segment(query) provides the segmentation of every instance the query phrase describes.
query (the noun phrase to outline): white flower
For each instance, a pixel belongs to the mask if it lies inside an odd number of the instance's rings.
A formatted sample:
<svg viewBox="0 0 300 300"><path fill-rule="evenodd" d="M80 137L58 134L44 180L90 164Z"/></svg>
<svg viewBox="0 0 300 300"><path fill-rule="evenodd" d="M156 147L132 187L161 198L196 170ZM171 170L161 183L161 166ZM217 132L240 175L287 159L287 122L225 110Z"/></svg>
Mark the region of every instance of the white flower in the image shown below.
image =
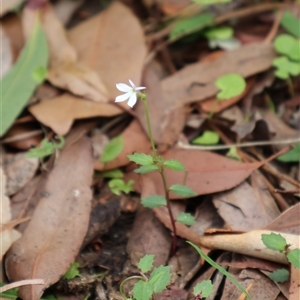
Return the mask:
<svg viewBox="0 0 300 300"><path fill-rule="evenodd" d="M122 102L127 100L128 98L129 100L127 104L132 108L135 104L137 101L137 95L136 95L139 90L145 89L145 87L136 87L134 83L129 79L129 82L131 86L128 85L123 83L117 83L116 86L118 90L125 93L126 94L121 95L116 97L115 102Z"/></svg>

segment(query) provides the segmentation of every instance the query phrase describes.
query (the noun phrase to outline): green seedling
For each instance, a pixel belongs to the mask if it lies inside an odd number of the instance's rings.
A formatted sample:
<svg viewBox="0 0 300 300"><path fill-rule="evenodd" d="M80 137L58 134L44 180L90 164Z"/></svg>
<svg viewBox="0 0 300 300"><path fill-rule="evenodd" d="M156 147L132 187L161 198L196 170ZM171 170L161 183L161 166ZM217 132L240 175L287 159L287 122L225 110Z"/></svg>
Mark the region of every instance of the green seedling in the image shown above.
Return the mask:
<svg viewBox="0 0 300 300"><path fill-rule="evenodd" d="M195 297L195 300L196 300L200 299L205 298L211 295L213 291L213 285L211 281L209 280L204 280L196 285L193 290L193 293Z"/></svg>
<svg viewBox="0 0 300 300"><path fill-rule="evenodd" d="M219 135L215 131L205 130L202 135L192 140L192 144L207 145L215 145L219 143L219 139L220 139Z"/></svg>
<svg viewBox="0 0 300 300"><path fill-rule="evenodd" d="M288 248L292 245L287 244L286 239L280 234L270 233L272 234L262 234L261 238L265 246L271 250L280 252L286 255L288 261L295 267L299 269L300 269L300 249L296 248L296 249L291 250ZM277 270L271 273L270 275L271 279L276 280L274 281L282 282L288 280L289 275L288 277L289 272L284 269L280 269L282 270Z"/></svg>
<svg viewBox="0 0 300 300"><path fill-rule="evenodd" d="M277 158L278 161L285 162L299 162L300 160L300 143L297 143L293 149L282 155Z"/></svg>
<svg viewBox="0 0 300 300"><path fill-rule="evenodd" d="M110 140L106 145L102 154L101 158L101 162L103 163L107 163L113 160L120 154L124 147L124 140L122 136L118 136Z"/></svg>
<svg viewBox="0 0 300 300"><path fill-rule="evenodd" d="M11 126L29 100L37 86L45 79L48 62L49 53L47 43L46 37L40 24L39 16L37 15L35 20L33 29L30 36L17 61L11 69L1 80L1 101L0 107L1 115L0 138L4 135Z"/></svg>
<svg viewBox="0 0 300 300"><path fill-rule="evenodd" d="M46 138L42 140L39 147L30 149L27 153L26 156L26 157L31 158L43 158L50 155L56 151L63 148L63 147L65 143L65 139L61 136L57 136L58 142L59 143L57 143L50 141Z"/></svg>
<svg viewBox="0 0 300 300"><path fill-rule="evenodd" d="M127 183L122 179L113 179L108 182L108 185L112 192L117 195L120 195L121 193L122 192L126 194L131 193L129 192L133 191L133 187L134 181L133 180L129 180Z"/></svg>
<svg viewBox="0 0 300 300"><path fill-rule="evenodd" d="M81 276L79 270L79 263L75 262L74 263L73 262L67 271L63 276L64 279L72 279L76 277L80 277Z"/></svg>

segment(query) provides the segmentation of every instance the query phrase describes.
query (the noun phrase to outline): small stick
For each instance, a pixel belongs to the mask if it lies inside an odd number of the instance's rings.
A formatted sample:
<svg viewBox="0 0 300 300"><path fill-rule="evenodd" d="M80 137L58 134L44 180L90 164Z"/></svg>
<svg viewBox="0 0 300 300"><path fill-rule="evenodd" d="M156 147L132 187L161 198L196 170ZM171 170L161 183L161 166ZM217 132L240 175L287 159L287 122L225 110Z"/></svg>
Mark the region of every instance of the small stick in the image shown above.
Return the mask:
<svg viewBox="0 0 300 300"><path fill-rule="evenodd" d="M18 287L26 285L45 285L45 283L44 279L30 279L26 280L23 280L11 283L6 285L2 287L0 287L0 293L2 293L8 290Z"/></svg>

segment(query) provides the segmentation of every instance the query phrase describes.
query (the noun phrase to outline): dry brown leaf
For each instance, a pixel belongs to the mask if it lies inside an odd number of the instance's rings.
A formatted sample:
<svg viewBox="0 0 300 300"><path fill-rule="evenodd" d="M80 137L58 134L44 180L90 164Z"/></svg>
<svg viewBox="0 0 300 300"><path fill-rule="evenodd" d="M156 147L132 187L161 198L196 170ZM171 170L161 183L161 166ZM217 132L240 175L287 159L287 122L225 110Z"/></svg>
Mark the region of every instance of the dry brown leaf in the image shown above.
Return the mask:
<svg viewBox="0 0 300 300"><path fill-rule="evenodd" d="M89 118L98 116L107 117L115 116L122 113L124 111L121 108L113 104L105 103L98 103L94 102L65 93L63 95L50 99L52 100L44 101L30 107L29 110L35 117L38 120L45 125L50 127L55 132L60 135L65 135L70 129L75 119Z"/></svg>
<svg viewBox="0 0 300 300"><path fill-rule="evenodd" d="M299 299L300 291L300 269L292 265L291 266L291 272L290 281L289 296L289 300L297 300Z"/></svg>
<svg viewBox="0 0 300 300"><path fill-rule="evenodd" d="M109 98L114 98L121 93L116 88L116 83L121 82L127 83L130 78L137 86L140 85L142 71L146 54L146 48L143 30L137 18L123 3L115 1L104 11L91 18L72 29L68 33L68 37L72 45L74 45L79 57L79 61L95 71L102 80L108 92Z"/></svg>
<svg viewBox="0 0 300 300"><path fill-rule="evenodd" d="M247 182L244 182L239 185L233 189L229 191L216 194L213 198L213 202L218 211L220 215L225 221L226 225L232 230L237 231L248 231L264 227L272 221L271 216L267 212L263 202L261 202L260 198L257 198L253 189Z"/></svg>
<svg viewBox="0 0 300 300"><path fill-rule="evenodd" d="M253 171L261 166L264 162L256 163L241 163L217 154L205 151L184 150L178 149L171 149L163 155L164 160L171 159L178 160L183 163L188 172L186 180L186 185L193 189L198 195L207 194L227 190L237 185L246 179ZM138 175L132 172L126 176L135 180L135 189L142 194L143 197L153 194L164 194L163 186L160 175L158 173L154 172L143 175ZM185 172L177 172L165 169L165 171L168 184L170 186L174 184L183 184L185 175ZM170 196L173 199L181 198L171 193Z"/></svg>
<svg viewBox="0 0 300 300"><path fill-rule="evenodd" d="M108 100L106 89L100 77L91 69L81 62L78 61L78 56L75 50L68 40L63 26L55 14L52 8L49 4L46 4L41 12L43 28L46 34L50 53L50 67L47 74L48 80L54 85L70 91L76 95L85 97L95 101L107 102ZM23 11L23 23L26 35L30 32L34 19L32 15L35 11L26 7Z"/></svg>
<svg viewBox="0 0 300 300"><path fill-rule="evenodd" d="M3 154L3 165L5 173L7 177L7 181L6 192L7 195L13 195L23 187L32 179L36 172L39 166L39 162L38 158L26 158L26 152L21 152L16 154L8 153Z"/></svg>
<svg viewBox="0 0 300 300"><path fill-rule="evenodd" d="M121 153L112 161L105 164L105 170L113 169L122 166L129 164L129 160L127 156L136 152L151 153L151 145L149 140L138 121L134 119L131 123L124 131L121 135L124 140L124 146ZM95 164L95 170L104 170L104 164L98 159Z"/></svg>
<svg viewBox="0 0 300 300"><path fill-rule="evenodd" d="M92 193L90 187L92 181L93 167L93 163L91 145L87 137L83 137L62 151L53 169L50 174L43 193L43 197L36 208L31 220L22 237L13 244L6 257L6 271L11 281L17 281L23 279L41 278L45 280L47 286L51 285L59 279L62 274L64 274L77 255L87 230L91 205ZM43 291L43 287L39 286L31 286L19 288L19 296L25 300L35 300L39 299Z"/></svg>
<svg viewBox="0 0 300 300"><path fill-rule="evenodd" d="M12 10L17 6L21 4L24 0L1 0L0 11L0 16L4 15L6 13L11 10Z"/></svg>

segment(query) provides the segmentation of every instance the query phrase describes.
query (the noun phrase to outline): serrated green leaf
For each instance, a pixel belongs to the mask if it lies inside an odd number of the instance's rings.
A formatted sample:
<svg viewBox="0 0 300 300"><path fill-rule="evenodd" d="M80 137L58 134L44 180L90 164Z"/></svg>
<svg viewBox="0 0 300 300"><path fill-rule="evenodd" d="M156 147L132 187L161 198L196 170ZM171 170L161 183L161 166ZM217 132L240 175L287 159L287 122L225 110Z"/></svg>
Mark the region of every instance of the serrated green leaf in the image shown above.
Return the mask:
<svg viewBox="0 0 300 300"><path fill-rule="evenodd" d="M295 39L293 36L286 34L281 34L276 38L274 42L274 46L277 52L284 55L288 56L290 59L299 61L300 59L300 41Z"/></svg>
<svg viewBox="0 0 300 300"><path fill-rule="evenodd" d="M35 24L29 38L16 63L6 75L1 79L1 95L0 108L1 114L0 137L4 135L21 112L27 103L29 99L40 82L38 83L33 77L34 72L39 68L47 68L49 52L48 50L46 37L43 31L37 13L36 17Z"/></svg>
<svg viewBox="0 0 300 300"><path fill-rule="evenodd" d="M152 285L147 282L140 280L134 286L133 290L133 294L136 300L149 300L151 297L153 293L153 290Z"/></svg>
<svg viewBox="0 0 300 300"><path fill-rule="evenodd" d="M114 170L103 171L100 173L103 178L120 178L124 177L124 173L119 169L112 169Z"/></svg>
<svg viewBox="0 0 300 300"><path fill-rule="evenodd" d="M172 29L169 38L172 42L173 41L177 40L187 35L200 30L213 22L213 14L209 13L202 13L202 14L187 18L188 19L183 19L177 22Z"/></svg>
<svg viewBox="0 0 300 300"><path fill-rule="evenodd" d="M282 155L278 157L277 156L277 160L283 162L299 162L300 160L300 143L297 143L293 149Z"/></svg>
<svg viewBox="0 0 300 300"><path fill-rule="evenodd" d="M124 138L121 136L117 136L109 141L106 145L102 154L101 158L101 162L103 163L107 163L115 159L121 152L124 147Z"/></svg>
<svg viewBox="0 0 300 300"><path fill-rule="evenodd" d="M154 269L151 274L150 276L149 283L150 284L152 285L153 291L155 293L159 293L163 291L167 286L170 282L171 277L170 268L169 266L159 266L159 267Z"/></svg>
<svg viewBox="0 0 300 300"><path fill-rule="evenodd" d="M80 276L79 267L79 263L75 262L71 264L71 265L67 271L63 276L64 279L72 279L76 277Z"/></svg>
<svg viewBox="0 0 300 300"><path fill-rule="evenodd" d="M127 183L122 179L113 179L109 181L108 184L109 187L114 194L119 195L123 192L127 194L133 190L132 186L134 182L133 180L129 180Z"/></svg>
<svg viewBox="0 0 300 300"><path fill-rule="evenodd" d="M144 165L146 166L142 166L134 170L134 172L139 174L143 174L151 172L158 170L158 166L156 165Z"/></svg>
<svg viewBox="0 0 300 300"><path fill-rule="evenodd" d="M153 266L154 256L155 255L145 255L145 256L141 258L138 264L138 268L144 273L148 272Z"/></svg>
<svg viewBox="0 0 300 300"><path fill-rule="evenodd" d="M284 28L286 30L298 38L300 38L300 20L291 13L292 12L286 11L283 15L281 19L281 24Z"/></svg>
<svg viewBox="0 0 300 300"><path fill-rule="evenodd" d="M151 195L146 197L145 197L141 199L141 202L144 207L151 208L162 206L167 204L166 200L163 196L159 195Z"/></svg>
<svg viewBox="0 0 300 300"><path fill-rule="evenodd" d="M211 28L206 31L205 30L204 36L205 34L206 38L211 39L225 40L229 39L233 36L234 32L234 30L230 27L226 26L222 26L224 27Z"/></svg>
<svg viewBox="0 0 300 300"><path fill-rule="evenodd" d="M300 269L300 249L294 249L288 252L290 253L287 254L287 258L290 263L295 267L299 269Z"/></svg>
<svg viewBox="0 0 300 300"><path fill-rule="evenodd" d="M269 276L273 281L277 282L282 283L288 280L289 279L289 275L290 275L288 270L284 269L280 269L273 271Z"/></svg>
<svg viewBox="0 0 300 300"><path fill-rule="evenodd" d="M135 153L132 155L127 155L130 161L135 162L135 163L140 165L145 166L153 165L153 157L150 155L149 155L142 153Z"/></svg>
<svg viewBox="0 0 300 300"><path fill-rule="evenodd" d="M211 295L213 291L213 285L211 281L212 280L203 280L203 281L197 284L194 288L193 293L195 296L199 295L201 299L202 298L205 298Z"/></svg>
<svg viewBox="0 0 300 300"><path fill-rule="evenodd" d="M188 197L195 196L196 194L192 189L184 185L178 184L174 184L176 185L173 185L168 189L177 195L184 197Z"/></svg>
<svg viewBox="0 0 300 300"><path fill-rule="evenodd" d="M167 168L172 169L170 170L181 171L186 171L185 167L183 166L181 162L177 160L171 159L172 160L168 160L164 161L163 165Z"/></svg>
<svg viewBox="0 0 300 300"><path fill-rule="evenodd" d="M215 131L205 130L202 135L192 140L192 144L210 145L213 145L218 144L219 140L219 135Z"/></svg>
<svg viewBox="0 0 300 300"><path fill-rule="evenodd" d="M186 225L189 226L193 225L195 222L195 218L189 213L185 213L183 212L181 213L177 216L176 221Z"/></svg>
<svg viewBox="0 0 300 300"><path fill-rule="evenodd" d="M217 94L217 98L220 100L226 100L239 95L243 93L246 87L246 82L244 78L240 75L235 73L231 73L219 77L215 82L216 87L218 87L221 91Z"/></svg>
<svg viewBox="0 0 300 300"><path fill-rule="evenodd" d="M282 252L285 250L287 244L286 240L282 235L278 234L276 234L272 232L271 234L262 234L261 238L266 247L272 250Z"/></svg>

